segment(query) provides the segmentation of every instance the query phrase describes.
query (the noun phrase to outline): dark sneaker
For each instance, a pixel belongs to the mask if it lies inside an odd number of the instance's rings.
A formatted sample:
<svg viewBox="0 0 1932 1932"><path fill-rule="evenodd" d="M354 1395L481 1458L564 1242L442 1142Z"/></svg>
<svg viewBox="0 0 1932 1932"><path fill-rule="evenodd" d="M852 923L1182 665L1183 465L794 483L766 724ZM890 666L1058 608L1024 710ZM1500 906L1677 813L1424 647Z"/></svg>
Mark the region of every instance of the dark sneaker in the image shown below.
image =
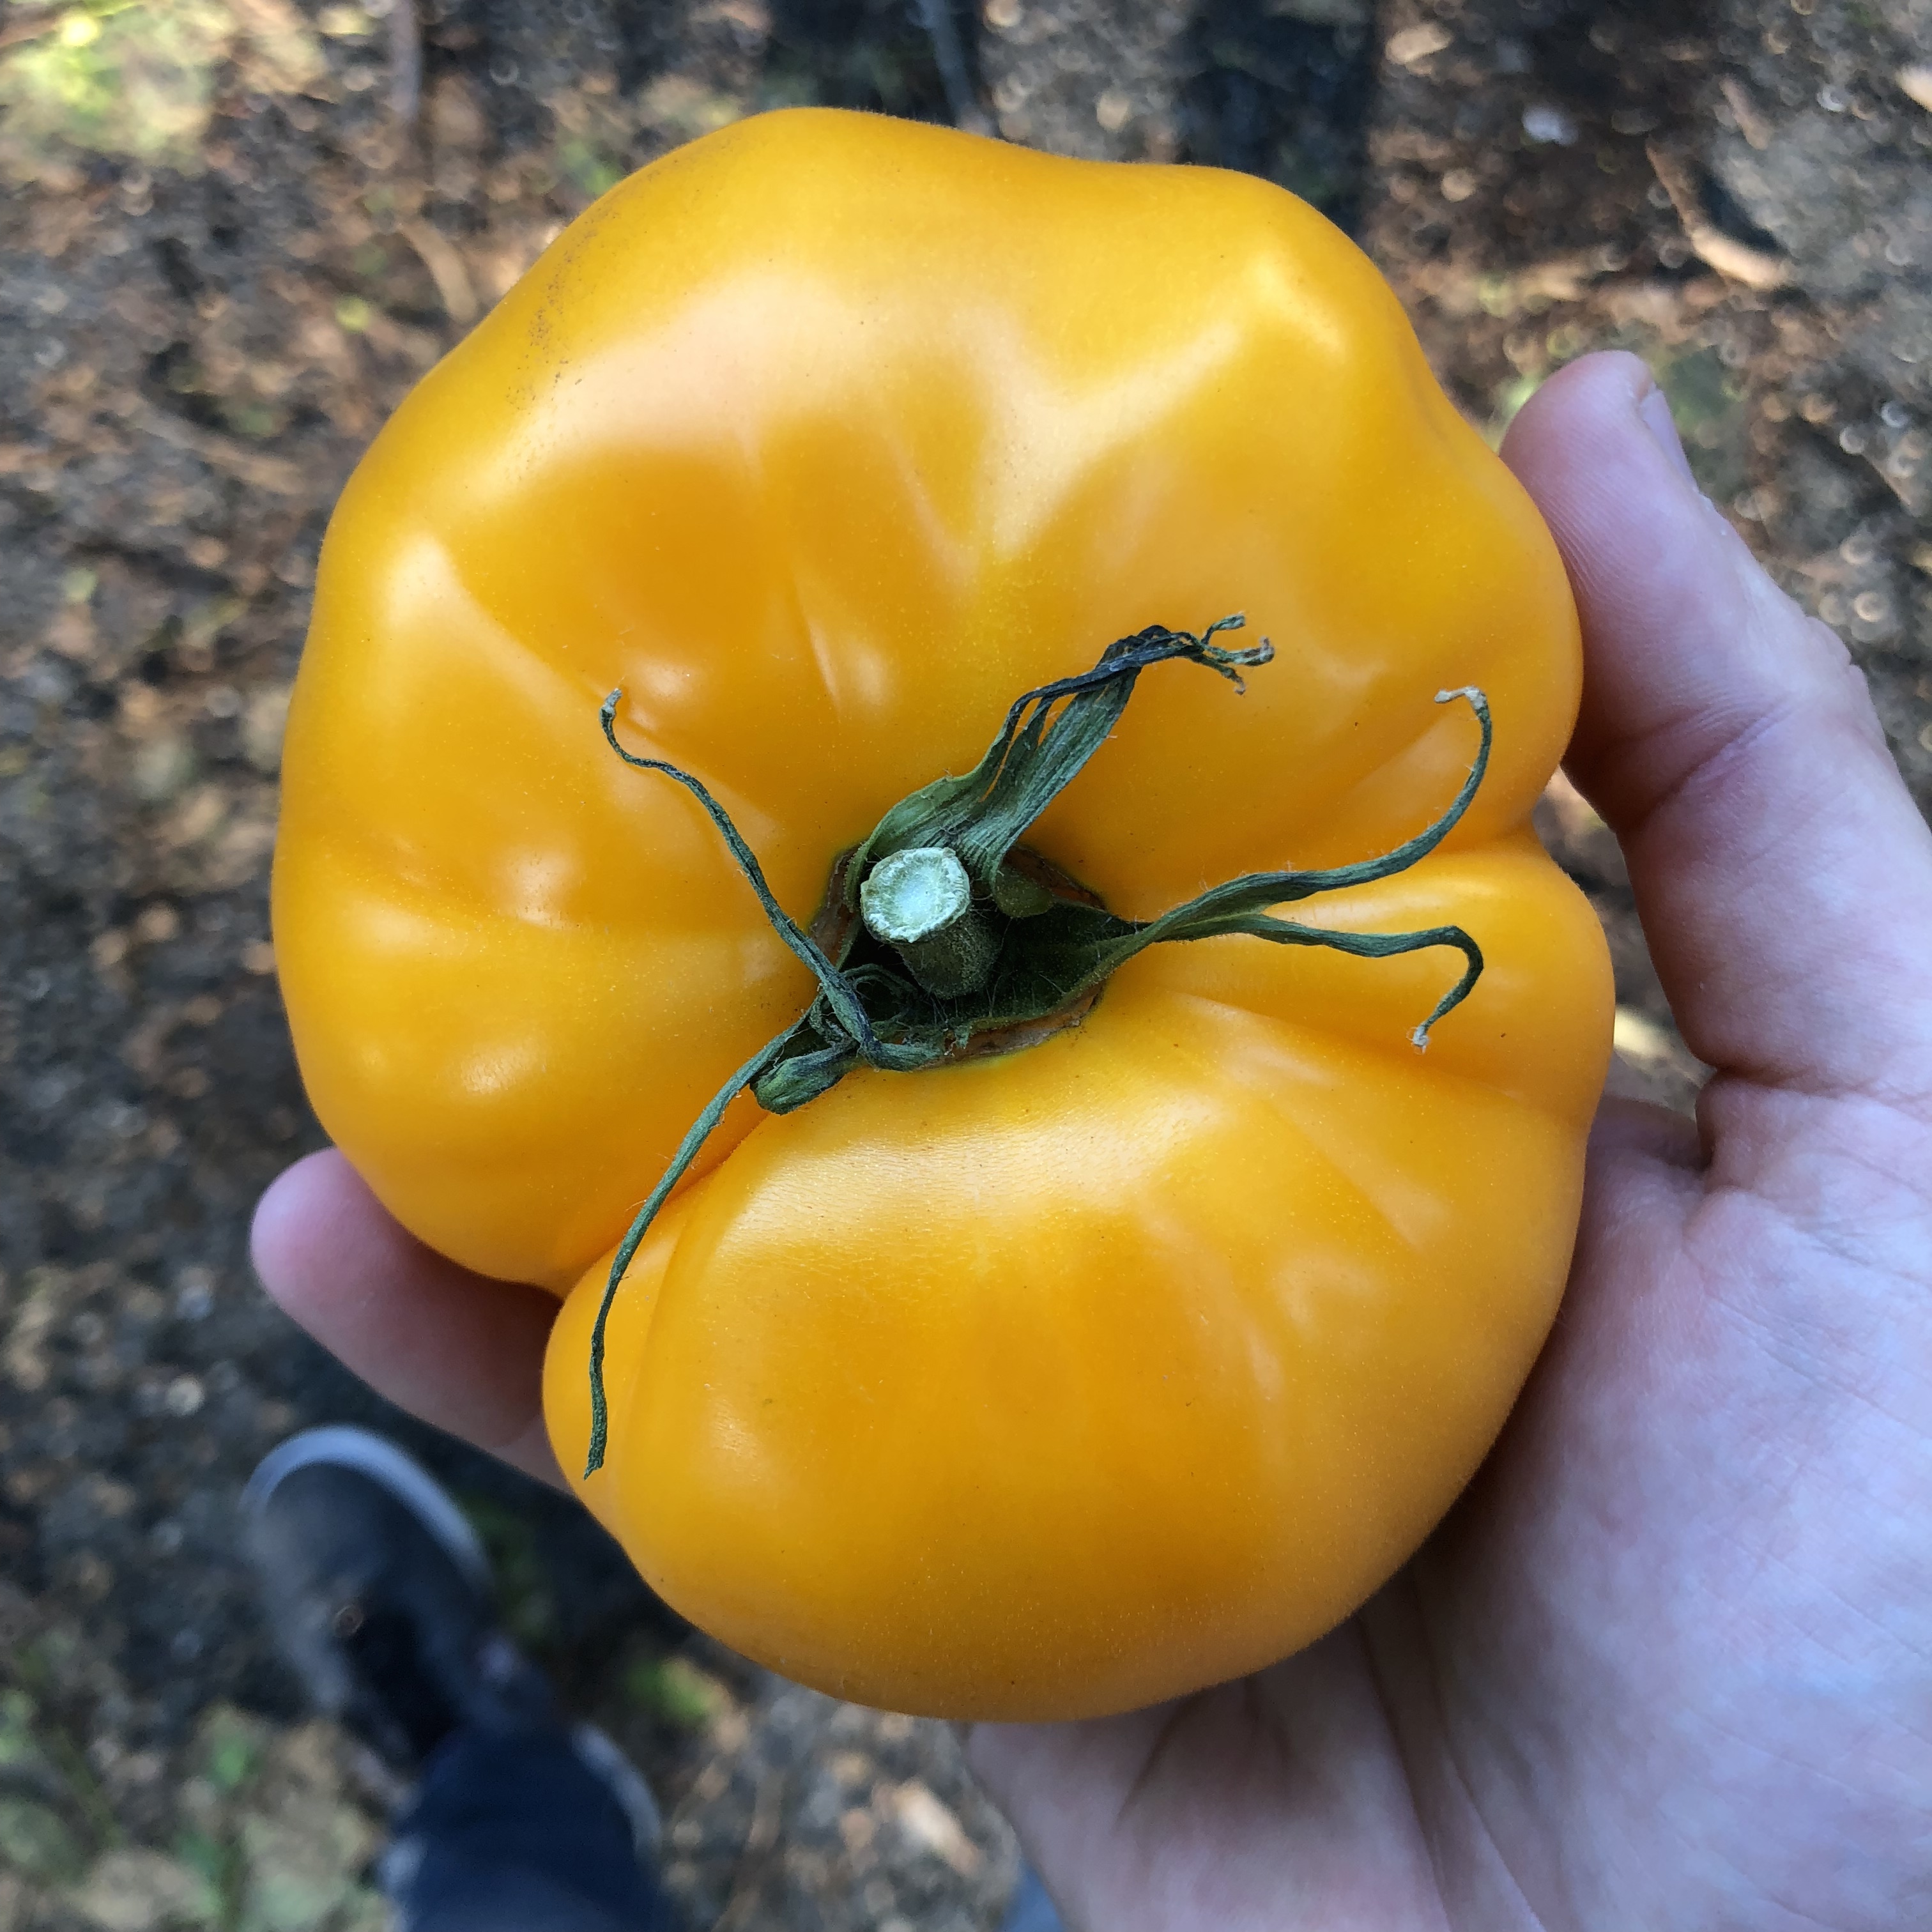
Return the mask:
<svg viewBox="0 0 1932 1932"><path fill-rule="evenodd" d="M246 1540L278 1642L318 1708L341 1720L398 1771L412 1779L436 1748L454 1732L556 1734L611 1797L628 1823L638 1858L649 1861L662 1838L662 1819L645 1780L609 1738L587 1724L566 1726L547 1681L497 1627L490 1567L474 1530L436 1480L395 1444L361 1428L340 1426L306 1430L276 1448L254 1471L242 1498Z"/></svg>
<svg viewBox="0 0 1932 1932"><path fill-rule="evenodd" d="M246 1538L278 1642L320 1709L339 1718L399 1771L412 1774L449 1733L467 1724L502 1730L558 1724L548 1684L497 1628L490 1566L476 1534L448 1496L416 1462L394 1445L362 1429L340 1426L307 1430L278 1446L256 1469L242 1498Z"/></svg>

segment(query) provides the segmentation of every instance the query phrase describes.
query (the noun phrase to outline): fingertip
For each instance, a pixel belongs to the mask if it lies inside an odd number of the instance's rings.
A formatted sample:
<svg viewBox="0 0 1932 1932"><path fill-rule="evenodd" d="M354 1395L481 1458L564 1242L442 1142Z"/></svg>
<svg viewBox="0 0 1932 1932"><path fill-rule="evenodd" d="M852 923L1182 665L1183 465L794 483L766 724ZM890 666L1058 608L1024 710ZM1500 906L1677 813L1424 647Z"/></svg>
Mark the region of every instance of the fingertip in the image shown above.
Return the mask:
<svg viewBox="0 0 1932 1932"><path fill-rule="evenodd" d="M1538 386L1510 422L1502 442L1502 454L1514 470L1544 457L1552 436L1567 442L1573 433L1570 424L1589 418L1628 418L1658 387L1650 370L1640 357L1627 351L1612 350L1590 354L1564 365Z"/></svg>
<svg viewBox="0 0 1932 1932"><path fill-rule="evenodd" d="M1627 351L1589 355L1567 365L1540 386L1513 420L1502 444L1502 458L1534 499L1562 553L1586 627L1621 606L1635 545L1655 564L1682 570L1686 558L1736 535L1698 488L1665 396L1646 363Z"/></svg>
<svg viewBox="0 0 1932 1932"><path fill-rule="evenodd" d="M498 1456L542 1480L564 1486L548 1442L541 1407L542 1360L558 1304L540 1288L478 1277L424 1246L395 1221L342 1154L331 1148L299 1160L270 1185L257 1207L250 1234L254 1264L266 1292L289 1317L382 1395L408 1412Z"/></svg>
<svg viewBox="0 0 1932 1932"><path fill-rule="evenodd" d="M330 1148L304 1156L272 1181L257 1204L250 1226L250 1256L256 1275L272 1299L286 1307L288 1298L298 1295L310 1270L303 1264L318 1240L347 1204L344 1197L352 1191L367 1196L368 1191L338 1150Z"/></svg>
<svg viewBox="0 0 1932 1932"><path fill-rule="evenodd" d="M1502 457L1541 502L1538 483L1570 467L1580 446L1593 448L1623 442L1633 424L1642 428L1648 441L1641 454L1657 461L1656 482L1668 482L1695 496L1698 493L1665 398L1646 363L1626 351L1606 351L1586 356L1565 365L1538 386L1511 421L1502 443Z"/></svg>

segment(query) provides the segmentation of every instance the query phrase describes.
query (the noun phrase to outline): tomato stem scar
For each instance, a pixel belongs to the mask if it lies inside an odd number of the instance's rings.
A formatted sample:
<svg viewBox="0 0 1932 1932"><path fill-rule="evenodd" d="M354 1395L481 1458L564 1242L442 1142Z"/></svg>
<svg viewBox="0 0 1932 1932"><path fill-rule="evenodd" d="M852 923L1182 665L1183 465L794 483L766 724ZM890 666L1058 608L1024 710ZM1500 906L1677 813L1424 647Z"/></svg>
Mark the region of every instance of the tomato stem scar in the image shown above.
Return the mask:
<svg viewBox="0 0 1932 1932"><path fill-rule="evenodd" d="M944 998L974 992L984 985L1000 948L1001 935L972 908L972 880L958 858L946 846L924 846L900 850L878 861L860 887L863 922L874 937L892 946L916 981L928 992Z"/></svg>
<svg viewBox="0 0 1932 1932"><path fill-rule="evenodd" d="M604 737L625 764L667 776L691 794L718 829L781 940L812 971L818 989L807 1012L735 1071L698 1117L634 1219L614 1256L590 1338L591 1425L585 1477L602 1466L609 1432L603 1370L607 1320L625 1274L656 1215L734 1099L747 1089L767 1112L788 1113L820 1096L856 1066L915 1072L982 1052L1022 1050L1078 1020L1118 967L1151 944L1238 934L1376 959L1440 946L1461 952L1466 970L1408 1037L1424 1052L1432 1028L1468 996L1484 968L1476 940L1456 925L1388 934L1326 929L1276 916L1270 908L1399 874L1432 852L1464 815L1484 779L1492 745L1492 721L1485 694L1473 685L1436 692L1437 704L1466 700L1480 729L1476 757L1454 800L1431 825L1382 857L1334 868L1246 874L1148 921L1124 920L1019 841L1047 806L1098 751L1125 709L1141 670L1172 659L1198 663L1244 689L1240 673L1273 660L1270 644L1234 650L1212 641L1246 622L1236 614L1195 634L1155 626L1109 645L1093 669L1022 694L980 763L962 777L940 777L893 806L863 842L834 863L824 912L808 931L777 904L755 855L703 782L673 764L626 752L615 734L621 688L609 694L598 714Z"/></svg>

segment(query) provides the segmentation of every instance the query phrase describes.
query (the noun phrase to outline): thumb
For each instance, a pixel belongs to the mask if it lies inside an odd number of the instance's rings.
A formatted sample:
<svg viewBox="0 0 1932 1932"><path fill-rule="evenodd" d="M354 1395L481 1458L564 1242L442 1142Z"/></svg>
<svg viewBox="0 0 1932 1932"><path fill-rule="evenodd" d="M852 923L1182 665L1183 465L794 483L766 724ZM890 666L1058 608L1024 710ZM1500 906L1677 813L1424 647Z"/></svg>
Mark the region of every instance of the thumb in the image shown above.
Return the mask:
<svg viewBox="0 0 1932 1932"><path fill-rule="evenodd" d="M1582 358L1546 384L1513 424L1503 454L1540 507L1562 552L1582 620L1586 665L1582 706L1568 768L1622 842L1652 956L1688 1045L1720 1070L1765 1084L1814 1092L1932 1097L1932 838L1898 773L1860 675L1840 640L1778 590L1726 520L1696 490L1660 392L1635 357L1609 354Z"/></svg>

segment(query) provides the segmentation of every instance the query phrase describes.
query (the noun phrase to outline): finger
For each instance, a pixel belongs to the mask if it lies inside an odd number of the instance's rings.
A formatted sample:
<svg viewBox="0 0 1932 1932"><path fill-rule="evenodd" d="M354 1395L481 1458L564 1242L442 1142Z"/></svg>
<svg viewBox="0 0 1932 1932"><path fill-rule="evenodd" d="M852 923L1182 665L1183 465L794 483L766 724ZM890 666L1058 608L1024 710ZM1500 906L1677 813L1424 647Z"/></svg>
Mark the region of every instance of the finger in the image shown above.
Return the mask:
<svg viewBox="0 0 1932 1932"><path fill-rule="evenodd" d="M374 1389L405 1410L560 1488L565 1486L544 1432L540 1393L544 1349L559 1304L541 1289L476 1276L423 1246L394 1221L340 1154L331 1149L301 1160L272 1184L256 1209L251 1238L255 1267L270 1295L302 1327Z"/></svg>
<svg viewBox="0 0 1932 1932"><path fill-rule="evenodd" d="M1724 518L1696 490L1660 391L1634 356L1584 358L1547 383L1513 424L1504 454L1540 507L1563 554L1582 616L1586 662L1582 707L1569 769L1623 842L1651 950L1688 1044L1705 1060L1732 1075L1807 1091L1932 1094L1932 1032L1923 1019L1932 974L1932 839L1897 772L1860 676L1840 640L1777 590Z"/></svg>

